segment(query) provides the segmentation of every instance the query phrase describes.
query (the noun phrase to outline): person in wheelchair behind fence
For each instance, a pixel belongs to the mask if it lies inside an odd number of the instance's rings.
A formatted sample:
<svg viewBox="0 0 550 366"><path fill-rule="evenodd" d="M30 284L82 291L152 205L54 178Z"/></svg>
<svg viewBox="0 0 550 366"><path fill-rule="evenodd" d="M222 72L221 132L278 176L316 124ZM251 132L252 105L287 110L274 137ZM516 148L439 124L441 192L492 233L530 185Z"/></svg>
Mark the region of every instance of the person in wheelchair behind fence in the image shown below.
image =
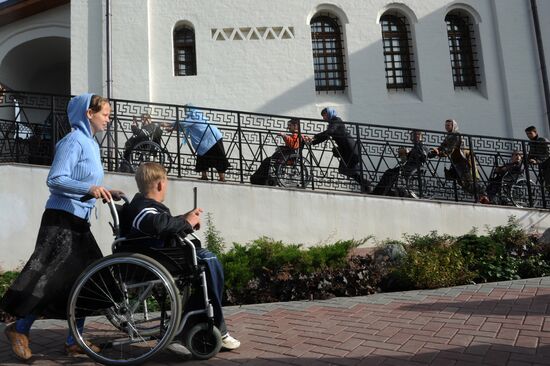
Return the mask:
<svg viewBox="0 0 550 366"><path fill-rule="evenodd" d="M144 238L132 242L136 245L144 245L154 247L161 247L166 245L178 235L184 237L188 234L200 228L200 219L201 209L197 208L183 215L172 216L169 209L162 203L165 199L168 186L167 172L163 166L154 162L145 162L138 167L135 177L139 192L133 198L129 205L122 210L121 223L121 235L129 239L136 238ZM197 248L196 253L198 258L206 264L209 295L214 309L214 320L222 336L222 348L232 350L240 347L240 342L228 334L222 311L222 301L224 281L223 268L217 257L205 248Z"/></svg>
<svg viewBox="0 0 550 366"><path fill-rule="evenodd" d="M150 140L160 145L161 144L162 128L157 123L153 123L150 115L144 112L141 116L141 128L139 125L136 116L133 117L133 122L131 126L132 136L125 142L124 156L123 154L124 159L121 163L119 170L123 172L134 172L130 164L132 150L141 142Z"/></svg>
<svg viewBox="0 0 550 366"><path fill-rule="evenodd" d="M298 150L303 144L300 143L299 130L300 132L300 120L295 118L292 119L287 122L287 128L290 134L280 133L279 134L283 139L285 145L278 147L273 155L263 160L256 172L251 175L250 182L257 185L275 185L274 177L271 176L270 171L272 167L278 163L282 163L288 155Z"/></svg>
<svg viewBox="0 0 550 366"><path fill-rule="evenodd" d="M501 189L503 184L513 184L521 176L522 172L522 160L523 156L522 152L516 150L512 154L511 161L501 166L497 166L493 171L493 173L488 182L486 190L489 199L491 203L495 203L495 199L497 195ZM509 178L509 182L504 182L503 179L506 174Z"/></svg>
<svg viewBox="0 0 550 366"><path fill-rule="evenodd" d="M333 150L333 154L339 159L339 173L355 180L361 187L361 191L365 193L370 193L370 183L366 177L361 177L361 168L360 170L361 158L359 152L359 147L356 140L349 134L341 118L338 117L336 111L332 108L328 107L321 110L321 115L324 120L328 122L328 128L324 131L315 135L310 142L313 145L321 143L330 138L334 140L336 146Z"/></svg>
<svg viewBox="0 0 550 366"><path fill-rule="evenodd" d="M407 193L393 189L399 178L399 174L406 182L427 160L428 149L423 144L423 135L421 131L413 130L410 135L413 146L409 152L405 147L400 147L398 150L398 155L399 163L396 167L386 170L382 176L379 182L374 189L372 193L378 195L404 196Z"/></svg>
<svg viewBox="0 0 550 366"><path fill-rule="evenodd" d="M474 171L475 176L478 177L477 167L471 168L471 164L470 151L463 151L462 146L462 138L458 130L458 125L456 121L448 118L445 122L445 129L447 133L444 140L439 147L432 148L427 157L432 158L437 156L442 157L449 157L451 164L451 168L445 171L445 178L455 180L463 189L466 192L473 195L477 193L479 202L485 204L490 203L484 188L479 181L474 182L472 171Z"/></svg>

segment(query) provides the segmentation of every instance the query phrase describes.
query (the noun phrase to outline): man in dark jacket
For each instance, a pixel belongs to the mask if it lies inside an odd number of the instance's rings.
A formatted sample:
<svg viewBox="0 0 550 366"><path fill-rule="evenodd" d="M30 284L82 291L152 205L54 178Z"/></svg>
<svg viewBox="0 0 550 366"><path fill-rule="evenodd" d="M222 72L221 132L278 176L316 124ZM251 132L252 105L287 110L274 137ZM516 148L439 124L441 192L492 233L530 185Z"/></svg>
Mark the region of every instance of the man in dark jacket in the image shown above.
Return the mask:
<svg viewBox="0 0 550 366"><path fill-rule="evenodd" d="M145 162L138 167L135 176L139 191L128 205L124 207L121 223L121 234L129 239L140 238L130 241L134 245L144 245L150 247L163 247L176 235L183 237L200 228L200 215L203 209L197 208L183 215L172 216L169 209L162 203L165 199L168 183L166 170L162 165L152 162ZM222 311L222 301L224 281L223 268L217 257L205 248L196 248L197 257L206 264L209 295L214 311L214 322L222 336L222 347L231 350L240 347L240 342L228 334Z"/></svg>
<svg viewBox="0 0 550 366"><path fill-rule="evenodd" d="M539 169L539 178L547 193L550 188L550 155L549 140L538 135L537 129L533 126L529 126L524 130L529 140L529 152L527 158L527 163L534 165L538 165Z"/></svg>
<svg viewBox="0 0 550 366"><path fill-rule="evenodd" d="M359 152L359 147L356 140L349 134L341 118L337 116L336 111L332 108L324 108L321 113L324 120L328 122L328 128L324 131L315 135L311 141L312 146L324 142L331 137L337 146L333 151L334 155L339 159L339 173L351 178L360 184L362 192L370 192L370 184L366 178L361 176L361 168L360 170L361 158Z"/></svg>

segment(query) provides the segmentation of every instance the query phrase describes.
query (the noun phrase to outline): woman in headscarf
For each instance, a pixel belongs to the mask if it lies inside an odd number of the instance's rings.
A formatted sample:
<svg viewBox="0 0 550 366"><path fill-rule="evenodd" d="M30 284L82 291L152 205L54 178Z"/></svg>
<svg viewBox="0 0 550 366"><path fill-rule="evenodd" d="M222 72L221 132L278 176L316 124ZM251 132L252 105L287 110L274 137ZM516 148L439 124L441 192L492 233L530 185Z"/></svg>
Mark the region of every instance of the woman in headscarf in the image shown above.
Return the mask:
<svg viewBox="0 0 550 366"><path fill-rule="evenodd" d="M463 151L462 146L462 138L458 130L458 123L453 119L447 119L445 122L445 128L447 134L444 140L439 147L431 149L430 156L448 157L451 162L451 170L446 172L446 176L453 179L456 179L458 184L467 192L473 195L477 193L480 203L490 203L483 186L479 181L474 182L472 172L473 170L477 179L477 168L472 169L470 164L470 152Z"/></svg>
<svg viewBox="0 0 550 366"><path fill-rule="evenodd" d="M225 181L225 172L230 166L224 148L222 135L218 128L209 122L203 113L193 108L191 104L186 104L186 117L184 121L180 123L185 135L190 139L197 156L196 161L195 171L201 173L201 180L208 180L207 172L209 168L215 168L218 173L220 182Z"/></svg>
<svg viewBox="0 0 550 366"><path fill-rule="evenodd" d="M365 177L361 177L360 168L361 158L359 152L359 147L356 140L349 134L341 118L338 117L334 109L329 107L322 110L321 115L324 120L328 122L328 126L326 130L315 135L311 140L311 144L315 145L323 142L330 138L332 138L336 145L336 149L332 150L339 160L339 173L351 178L361 185L362 192L370 192L369 182Z"/></svg>
<svg viewBox="0 0 550 366"><path fill-rule="evenodd" d="M119 199L122 192L108 189L101 185L104 174L98 145L93 134L104 130L108 125L111 108L108 100L98 95L84 94L71 98L66 111L73 130L57 143L54 159L47 179L50 195L46 203L34 251L21 272L1 300L0 307L8 313L18 317L17 321L5 327L5 333L11 344L13 353L20 359L27 360L33 356L29 345L29 332L34 320L41 316L66 320L68 298L73 285L80 273L95 260L102 258L102 254L90 230L90 218L96 199ZM70 334L66 341L65 350L69 356L84 353ZM79 199L87 194L95 198L84 202ZM78 327L82 328L85 320L81 317L78 321ZM99 347L89 344L92 349L99 351Z"/></svg>

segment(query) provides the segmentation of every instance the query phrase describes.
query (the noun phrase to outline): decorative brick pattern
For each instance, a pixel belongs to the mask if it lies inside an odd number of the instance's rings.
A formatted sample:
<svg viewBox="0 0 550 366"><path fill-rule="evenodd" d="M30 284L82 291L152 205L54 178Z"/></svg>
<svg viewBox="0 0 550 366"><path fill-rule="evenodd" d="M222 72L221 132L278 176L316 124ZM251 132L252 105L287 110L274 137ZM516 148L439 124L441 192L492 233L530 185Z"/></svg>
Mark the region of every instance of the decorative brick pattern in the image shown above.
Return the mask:
<svg viewBox="0 0 550 366"><path fill-rule="evenodd" d="M338 298L322 301L306 301L225 307L227 323L232 334L243 343L237 351L219 353L214 359L205 362L189 361L184 365L327 365L444 365L506 365L550 365L550 278L536 279L457 287L448 289L381 294L352 298ZM94 365L87 358L71 359L62 354L62 346L65 335L65 323L61 321L38 321L31 333L31 345L35 356L34 363L42 365L62 365L77 362L80 366ZM0 335L0 365L24 365L13 357L6 339ZM161 354L146 365L174 365L181 362L169 354ZM0 324L0 332L5 325Z"/></svg>
<svg viewBox="0 0 550 366"><path fill-rule="evenodd" d="M211 28L211 39L217 41L242 41L279 40L294 39L294 27L290 26L286 27L282 26L275 26L271 27L250 27L228 28Z"/></svg>

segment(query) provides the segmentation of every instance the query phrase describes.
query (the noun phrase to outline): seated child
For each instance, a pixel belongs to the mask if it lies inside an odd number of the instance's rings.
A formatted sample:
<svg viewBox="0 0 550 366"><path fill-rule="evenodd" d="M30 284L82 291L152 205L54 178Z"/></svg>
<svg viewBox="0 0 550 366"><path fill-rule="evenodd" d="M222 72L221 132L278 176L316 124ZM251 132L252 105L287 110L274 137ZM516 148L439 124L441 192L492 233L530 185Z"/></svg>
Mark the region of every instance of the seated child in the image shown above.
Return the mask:
<svg viewBox="0 0 550 366"><path fill-rule="evenodd" d="M146 235L151 237L133 241L137 245L146 245L154 247L161 247L165 241L177 235L184 237L188 234L200 228L200 215L203 209L197 208L183 215L172 216L169 209L162 203L165 199L168 186L167 173L163 166L154 162L145 162L140 165L135 174L135 178L139 191L125 208L121 222L121 234L127 238L138 238ZM222 348L230 350L236 349L240 346L240 342L228 334L222 311L222 301L224 281L223 268L217 257L205 248L196 248L197 258L205 263L207 276L209 295L214 311L214 322L222 336Z"/></svg>
<svg viewBox="0 0 550 366"><path fill-rule="evenodd" d="M251 184L261 185L265 185L268 183L270 170L272 163L284 160L285 157L297 150L301 147L299 133L300 123L299 119L294 118L288 121L287 128L290 134L286 134L282 132L278 134L283 138L285 145L277 147L276 151L272 156L267 158L262 161L259 167L250 178ZM305 140L303 135L302 138Z"/></svg>

